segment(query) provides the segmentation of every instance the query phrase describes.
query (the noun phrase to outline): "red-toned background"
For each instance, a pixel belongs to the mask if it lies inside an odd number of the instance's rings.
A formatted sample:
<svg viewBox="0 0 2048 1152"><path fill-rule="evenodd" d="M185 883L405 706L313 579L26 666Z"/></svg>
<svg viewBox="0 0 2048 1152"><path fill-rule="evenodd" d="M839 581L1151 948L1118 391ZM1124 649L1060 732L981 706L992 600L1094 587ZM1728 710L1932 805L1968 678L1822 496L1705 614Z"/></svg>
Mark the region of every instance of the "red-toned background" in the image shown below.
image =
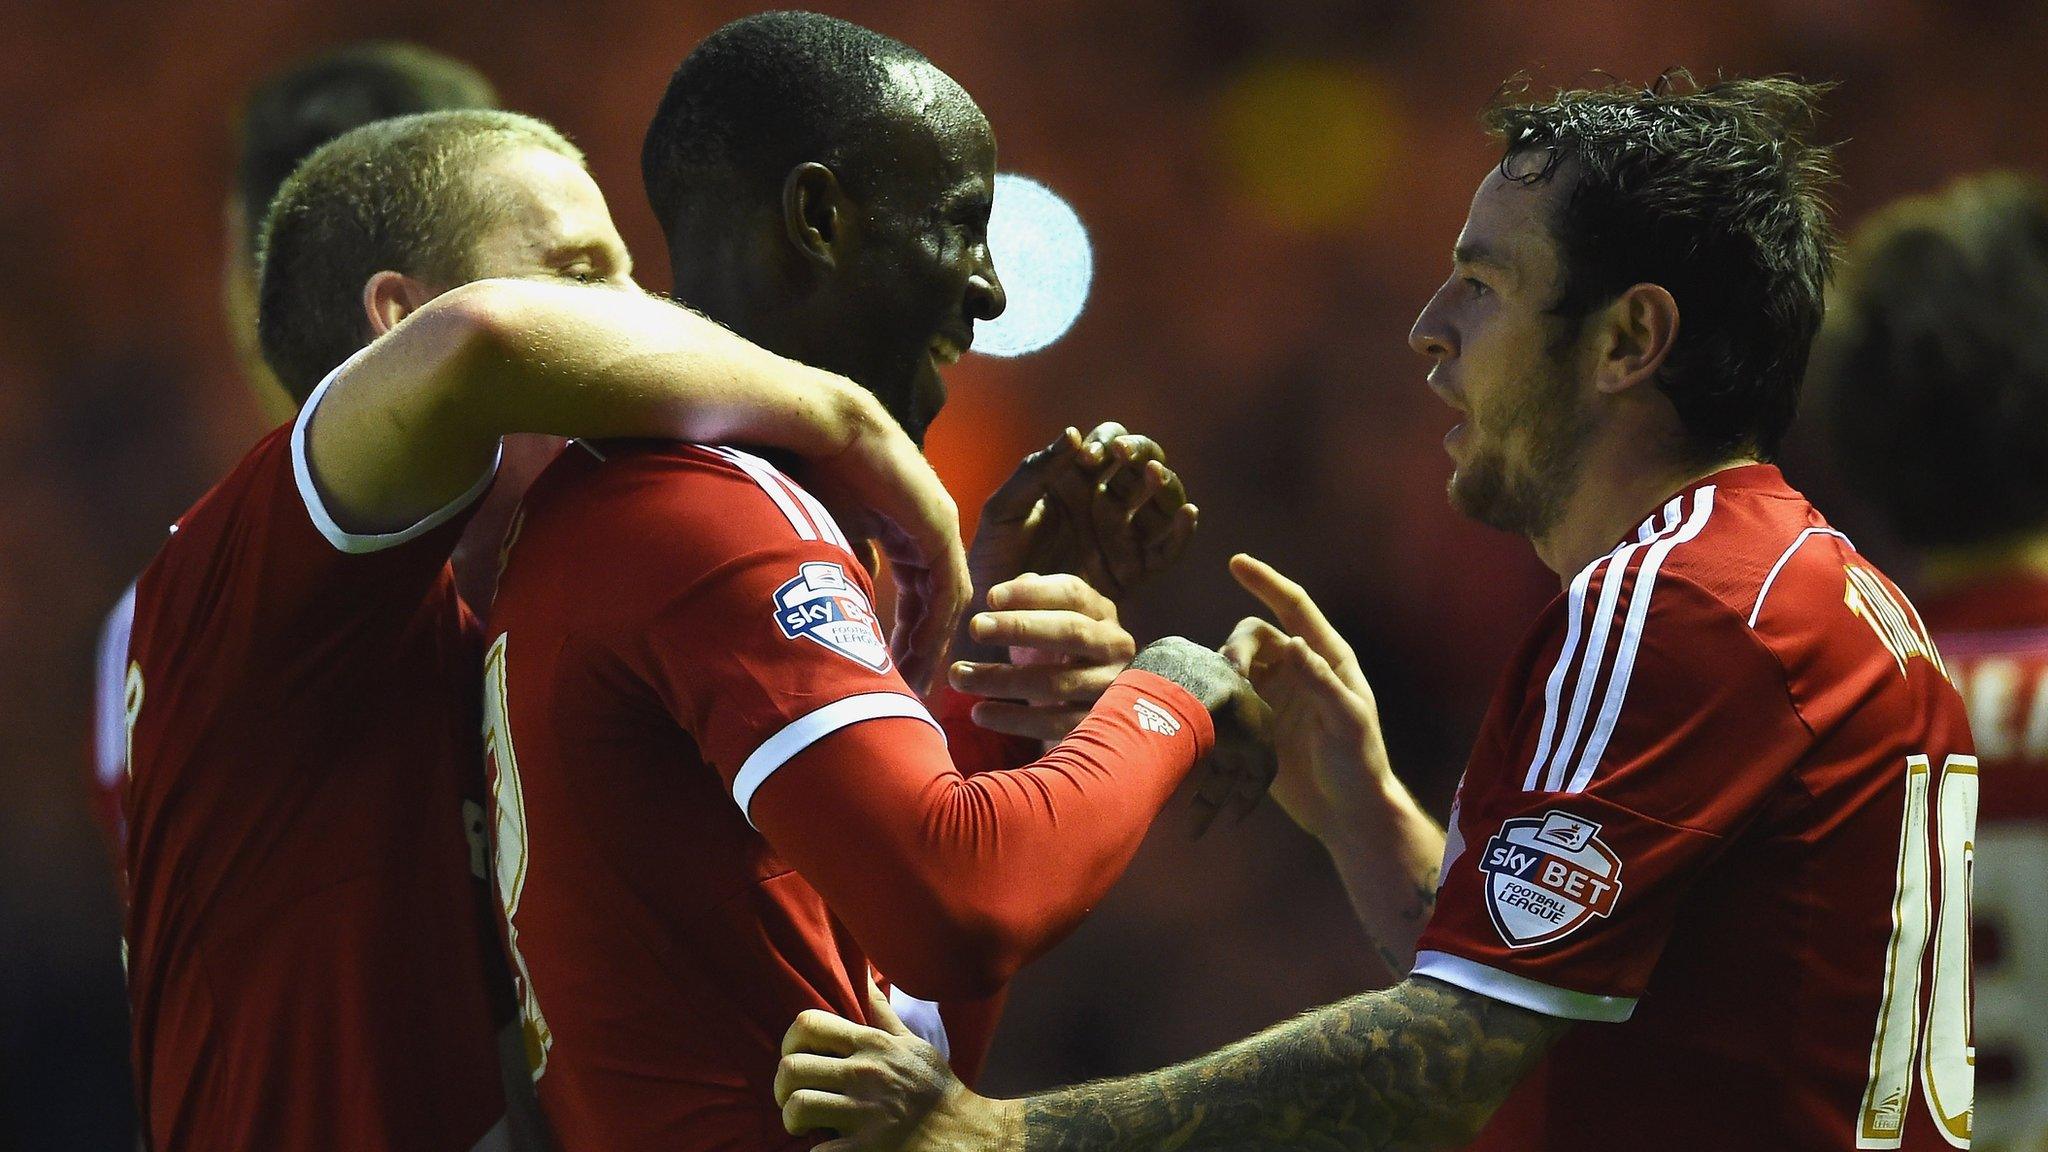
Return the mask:
<svg viewBox="0 0 2048 1152"><path fill-rule="evenodd" d="M1995 164L2048 169L2042 76L2048 9L2018 0L1752 0L1748 2L1160 0L921 3L877 0L822 5L914 43L976 93L997 127L1004 165L1060 189L1092 228L1098 261L1093 304L1067 341L1024 361L967 360L950 377L955 403L934 434L934 453L970 509L1021 453L1067 424L1117 418L1165 442L1205 514L1201 536L1179 572L1141 597L1132 616L1143 635L1177 630L1215 643L1249 604L1224 575L1223 557L1250 548L1305 580L1363 649L1402 769L1441 806L1499 664L1554 584L1521 543L1460 522L1445 506L1439 437L1452 421L1421 386L1423 362L1403 346L1409 320L1440 278L1470 191L1493 157L1474 113L1511 72L1571 83L1597 68L1640 82L1669 66L1838 78L1828 131L1845 142L1839 203L1850 220L1884 199ZM143 564L169 521L266 427L234 369L218 301L231 108L246 84L295 55L357 37L407 37L471 60L495 79L508 106L552 119L584 145L650 286L666 286L665 260L637 184L638 139L669 71L703 34L753 5L610 0L582 3L14 3L0 7L0 605L0 1148L124 1147L123 1037L114 903L80 784L90 644L101 613ZM1165 820L1127 879L1077 936L1023 978L988 1081L1002 1091L1157 1065L1365 986L1379 975L1316 848L1270 810L1194 845ZM1795 450L1788 470L1818 494L1830 489Z"/></svg>

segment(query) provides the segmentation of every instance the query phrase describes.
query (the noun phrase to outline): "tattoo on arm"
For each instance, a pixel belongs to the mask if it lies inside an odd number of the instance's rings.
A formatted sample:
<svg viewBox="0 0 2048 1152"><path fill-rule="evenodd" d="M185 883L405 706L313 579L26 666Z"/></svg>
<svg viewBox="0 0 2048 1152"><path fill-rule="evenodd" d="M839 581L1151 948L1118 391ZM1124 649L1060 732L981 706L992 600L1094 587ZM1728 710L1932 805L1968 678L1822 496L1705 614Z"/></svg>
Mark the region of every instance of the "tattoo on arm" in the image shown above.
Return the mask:
<svg viewBox="0 0 2048 1152"><path fill-rule="evenodd" d="M1414 883L1415 901L1405 916L1409 923L1419 926L1426 924L1433 914L1437 903L1439 889L1437 872L1433 867L1428 874L1417 878Z"/></svg>
<svg viewBox="0 0 2048 1152"><path fill-rule="evenodd" d="M1421 1150L1454 1148L1469 1142L1529 1069L1571 1024L1424 977L1413 977L1389 990L1361 995L1314 1011L1207 1056L1160 1072L1080 1086L1025 1100L1023 1114L1026 1152L1251 1149Z"/></svg>

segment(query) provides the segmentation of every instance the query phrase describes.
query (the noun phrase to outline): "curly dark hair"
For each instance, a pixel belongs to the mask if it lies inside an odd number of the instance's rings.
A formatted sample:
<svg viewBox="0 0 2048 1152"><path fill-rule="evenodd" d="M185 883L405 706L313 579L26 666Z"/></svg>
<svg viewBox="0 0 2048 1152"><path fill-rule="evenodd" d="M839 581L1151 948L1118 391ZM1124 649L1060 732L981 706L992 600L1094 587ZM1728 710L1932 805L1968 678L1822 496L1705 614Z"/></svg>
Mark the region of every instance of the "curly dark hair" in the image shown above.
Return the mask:
<svg viewBox="0 0 2048 1152"><path fill-rule="evenodd" d="M1959 546L1998 540L2048 525L2048 184L2014 173L1992 173L1958 181L1938 194L1907 198L1882 211L1857 230L1815 354L1813 384L1839 468L1852 487L1885 514L1905 542L1918 547Z"/></svg>
<svg viewBox="0 0 2048 1152"><path fill-rule="evenodd" d="M1680 331L1656 381L1681 418L1691 451L1702 463L1739 452L1772 458L1795 412L1812 340L1822 321L1824 288L1832 266L1834 239L1822 190L1834 177L1831 147L1810 141L1819 97L1832 86L1784 78L1720 79L1700 87L1683 70L1672 70L1647 89L1621 85L1559 92L1545 102L1528 101L1521 86L1506 87L1484 114L1485 124L1506 142L1501 174L1520 183L1542 183L1561 173L1571 182L1552 227L1560 248L1562 291L1552 310L1575 332L1585 317L1636 283L1656 283L1671 293L1681 313Z"/></svg>

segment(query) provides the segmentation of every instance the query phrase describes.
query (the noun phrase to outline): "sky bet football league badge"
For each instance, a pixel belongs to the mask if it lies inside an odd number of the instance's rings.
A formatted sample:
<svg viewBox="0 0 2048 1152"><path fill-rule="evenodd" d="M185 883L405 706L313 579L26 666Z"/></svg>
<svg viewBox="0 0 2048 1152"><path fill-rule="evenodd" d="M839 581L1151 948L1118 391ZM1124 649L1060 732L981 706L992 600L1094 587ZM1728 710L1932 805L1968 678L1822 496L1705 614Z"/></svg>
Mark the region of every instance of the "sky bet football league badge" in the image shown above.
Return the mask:
<svg viewBox="0 0 2048 1152"><path fill-rule="evenodd" d="M1621 860L1598 838L1601 825L1554 810L1537 817L1509 819L1489 841L1478 867L1487 875L1487 910L1505 942L1515 949L1543 944L1565 937L1596 916L1610 916L1620 891Z"/></svg>
<svg viewBox="0 0 2048 1152"><path fill-rule="evenodd" d="M890 656L875 615L863 591L847 577L841 564L826 562L811 562L800 565L798 576L781 585L775 593L775 617L782 634L789 639L805 638L877 672L888 671Z"/></svg>

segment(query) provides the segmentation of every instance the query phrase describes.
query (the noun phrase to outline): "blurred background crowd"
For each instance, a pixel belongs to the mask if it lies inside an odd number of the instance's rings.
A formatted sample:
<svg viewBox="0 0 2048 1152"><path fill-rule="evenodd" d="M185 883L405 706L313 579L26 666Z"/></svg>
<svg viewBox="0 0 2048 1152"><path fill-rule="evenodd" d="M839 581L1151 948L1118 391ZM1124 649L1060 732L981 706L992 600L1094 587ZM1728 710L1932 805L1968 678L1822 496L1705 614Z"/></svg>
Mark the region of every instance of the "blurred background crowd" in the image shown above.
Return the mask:
<svg viewBox="0 0 2048 1152"><path fill-rule="evenodd" d="M2039 62L2048 46L2048 5L2026 0L1692 0L1657 5L1606 0L1036 0L1032 3L821 0L815 6L910 41L969 88L995 123L1004 169L1036 177L1067 197L1092 232L1095 295L1066 340L1016 361L971 356L948 374L952 401L930 450L969 515L1021 455L1065 427L1115 418L1162 441L1204 515L1181 567L1140 595L1130 623L1141 638L1176 631L1215 644L1252 605L1226 576L1224 557L1248 549L1304 581L1357 646L1378 693L1397 767L1441 814L1498 671L1556 582L1522 542L1461 521L1445 503L1441 436L1454 419L1422 386L1425 362L1404 346L1408 323L1442 277L1470 192L1497 154L1475 115L1506 77L1528 71L1539 84L1650 80L1667 67L1838 79L1823 133L1844 142L1836 201L1846 224L1888 199L1992 166L2048 173L2048 119ZM123 1147L129 1117L116 909L107 856L87 817L85 744L92 646L101 615L156 549L166 526L280 417L242 384L220 298L235 104L250 83L302 54L363 37L411 39L476 64L508 107L551 120L583 146L649 287L669 283L660 237L638 187L639 138L671 69L702 36L759 4L705 0L493 4L14 0L0 12L0 585L0 1148ZM1195 842L1171 810L1124 881L1074 938L1020 978L986 1081L997 1093L1160 1065L1383 980L1317 847L1271 808ZM1807 425L1786 457L1787 474L1881 563L1904 569L1870 521L1839 495Z"/></svg>

